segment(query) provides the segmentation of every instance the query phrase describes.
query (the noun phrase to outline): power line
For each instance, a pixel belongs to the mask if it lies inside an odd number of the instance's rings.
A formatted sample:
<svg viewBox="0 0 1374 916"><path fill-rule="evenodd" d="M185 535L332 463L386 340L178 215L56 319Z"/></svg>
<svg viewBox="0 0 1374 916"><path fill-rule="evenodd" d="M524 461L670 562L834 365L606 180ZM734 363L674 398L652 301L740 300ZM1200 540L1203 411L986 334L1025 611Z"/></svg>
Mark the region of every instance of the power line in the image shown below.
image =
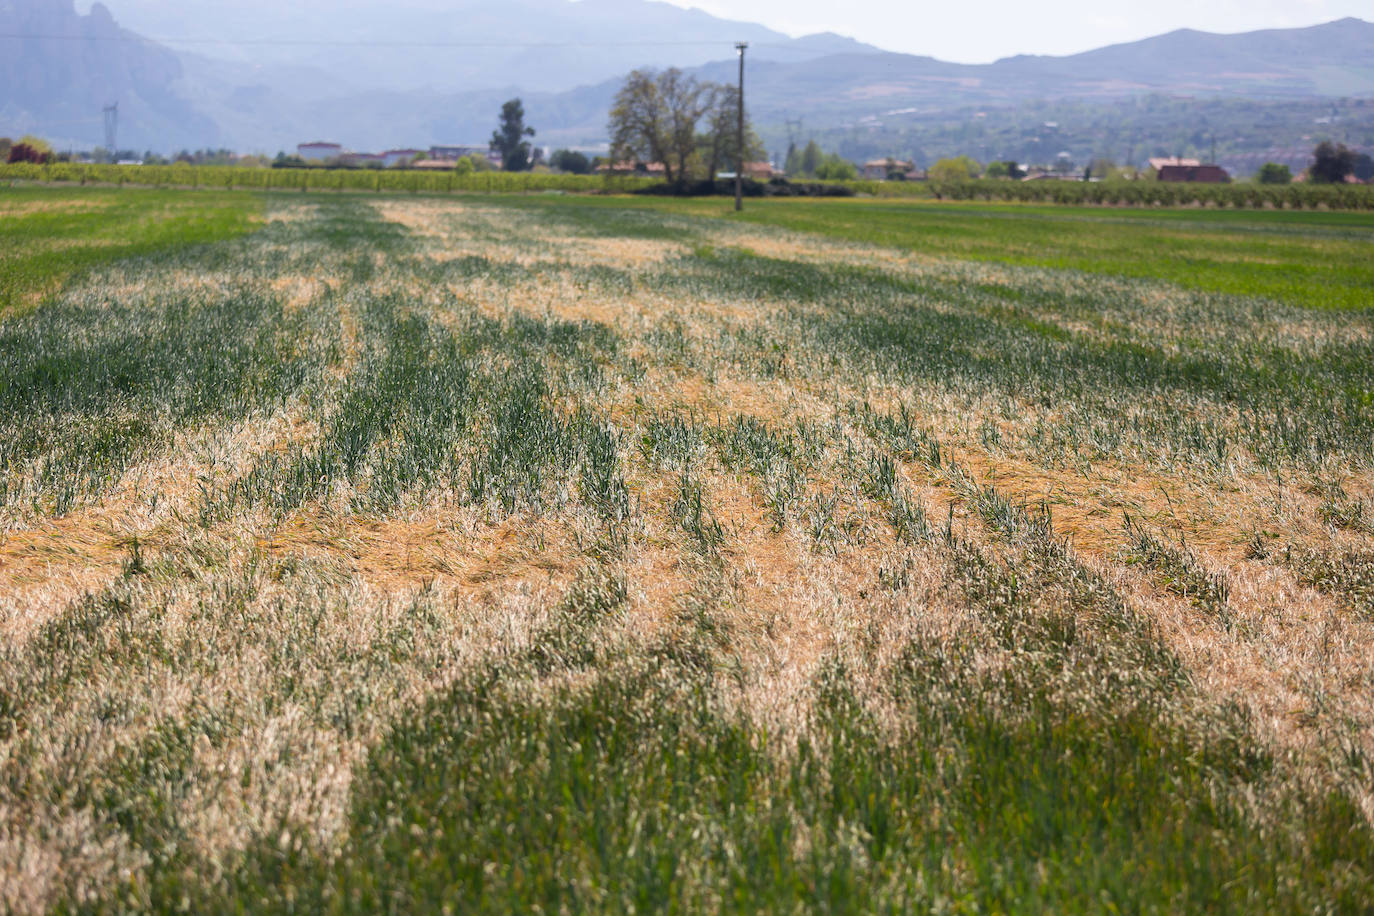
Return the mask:
<svg viewBox="0 0 1374 916"><path fill-rule="evenodd" d="M0 33L0 38L24 40L89 41L136 43L216 45L233 46L293 46L383 48L504 48L515 49L538 48L616 48L711 46L732 46L730 41L713 39L666 41L589 42L583 41L541 42L478 42L281 39L266 38L250 39L188 38L133 36L94 36L20 33ZM786 48L791 46L784 43L762 43L754 46Z"/></svg>

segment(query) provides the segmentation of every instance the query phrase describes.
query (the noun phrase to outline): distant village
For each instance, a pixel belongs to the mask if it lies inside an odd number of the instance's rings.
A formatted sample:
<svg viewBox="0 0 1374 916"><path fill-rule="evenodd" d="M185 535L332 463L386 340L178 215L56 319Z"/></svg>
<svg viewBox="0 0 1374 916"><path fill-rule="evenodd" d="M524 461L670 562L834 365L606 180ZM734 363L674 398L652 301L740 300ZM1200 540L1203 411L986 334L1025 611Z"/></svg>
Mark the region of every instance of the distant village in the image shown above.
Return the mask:
<svg viewBox="0 0 1374 916"><path fill-rule="evenodd" d="M1145 169L1101 167L1096 175L1091 164L1081 169L1073 164L1066 151L1049 165L1023 165L1013 162L994 162L983 168L967 156L942 161L927 169L918 168L912 160L889 157L868 160L854 167L853 177L874 181L902 181L921 182L936 179L989 177L1025 181L1100 181L1110 179L1148 179L1168 182L1229 183L1233 178L1224 167L1195 158L1179 157L1150 157ZM464 169L497 170L502 168L501 154L484 145L436 145L425 148L397 148L375 153L352 151L337 142L316 141L297 144L295 157L278 156L277 164L325 167L436 170ZM589 166L584 171L607 175L663 176L664 164L653 162L611 161L599 155L588 157L579 153ZM743 177L763 182L788 177L789 173L782 164L766 161L745 162ZM558 153L544 148L536 148L534 160L537 167L558 171ZM1285 180L1301 182L1307 179L1305 171L1287 175ZM948 164L954 162L963 174L949 176ZM1353 174L1346 177L1347 183L1366 183ZM733 178L733 171L717 173L717 178ZM1260 180L1267 180L1261 165Z"/></svg>
<svg viewBox="0 0 1374 916"><path fill-rule="evenodd" d="M854 163L816 149L810 161L823 160L829 168L806 168L807 157L792 149L775 161L759 160L743 163L743 178L764 182L803 178L823 181L853 179L888 182L958 181L985 178L1032 182L1043 181L1099 182L1109 180L1152 180L1166 182L1223 184L1234 179L1221 165L1187 157L1150 157L1143 168L1096 159L1085 166L1076 165L1067 151L1059 153L1053 163L1037 165L997 160L984 165L966 155L944 158L923 169L912 160L891 156ZM195 165L234 165L251 167L427 170L469 172L502 170L505 164L499 151L486 144L432 145L426 148L406 147L374 152L354 151L337 142L314 141L297 144L294 154L278 153L275 159L260 155L239 155L229 150L184 151L166 159L149 151L140 157L131 150L58 153L34 137L13 141L0 136L0 161L62 161L82 163L115 162L122 165L185 163ZM604 146L571 150L533 147L527 168L544 172L665 178L664 163L609 159ZM1289 166L1271 161L1255 162L1252 174L1239 175L1239 180L1287 184L1312 180L1364 184L1374 183L1374 162L1368 154L1333 146L1333 151L1351 157L1343 178L1310 175L1311 169L1290 170ZM716 172L716 179L734 178L733 170ZM1310 154L1315 167L1321 146Z"/></svg>
<svg viewBox="0 0 1374 916"><path fill-rule="evenodd" d="M396 148L376 153L352 151L337 142L315 141L297 144L296 157L300 164L349 168L404 168L426 170L451 170L464 160L479 168L502 169L500 153L480 145L437 145L426 148ZM1172 157L1149 159L1149 169L1157 180L1168 181L1220 183L1232 180L1224 168L1195 159ZM857 170L857 176L865 180L926 181L931 177L929 170L917 168L912 161L888 157L865 162ZM1007 167L1007 173L991 177L1008 177L1026 181L1054 180L1099 181L1106 177L1053 166L1021 167L1014 163L998 163ZM665 167L660 163L602 161L596 156L591 169L600 174L662 176ZM764 181L787 176L784 168L767 160L744 163L743 177ZM542 148L536 161L547 161L551 154ZM733 172L722 172L717 177L733 177Z"/></svg>
<svg viewBox="0 0 1374 916"><path fill-rule="evenodd" d="M500 156L484 145L432 146L425 150L413 148L390 149L379 153L350 151L337 143L318 141L298 144L296 148L296 156L302 163L310 165L333 165L351 168L385 168L454 169L459 161L465 158L474 163L479 161L498 170L502 164Z"/></svg>

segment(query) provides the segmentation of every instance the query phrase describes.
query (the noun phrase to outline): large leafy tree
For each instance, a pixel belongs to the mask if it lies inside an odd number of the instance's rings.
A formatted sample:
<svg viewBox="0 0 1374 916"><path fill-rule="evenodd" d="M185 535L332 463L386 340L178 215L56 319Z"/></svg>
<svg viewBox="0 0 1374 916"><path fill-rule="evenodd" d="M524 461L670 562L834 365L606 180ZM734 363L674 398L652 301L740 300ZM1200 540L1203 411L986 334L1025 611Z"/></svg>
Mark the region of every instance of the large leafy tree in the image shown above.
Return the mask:
<svg viewBox="0 0 1374 916"><path fill-rule="evenodd" d="M812 138L803 149L799 150L793 144L789 149L787 158L783 169L789 177L795 177L816 178L818 170L825 161L825 155L817 142Z"/></svg>
<svg viewBox="0 0 1374 916"><path fill-rule="evenodd" d="M734 170L740 159L738 135L739 95L737 86L713 86L713 98L706 133L698 137L698 150L708 177L713 177L722 169ZM760 161L767 156L762 142L746 119L745 124L743 162Z"/></svg>
<svg viewBox="0 0 1374 916"><path fill-rule="evenodd" d="M1291 184L1292 176L1289 167L1285 164L1271 162L1267 162L1257 171L1256 178L1259 183L1266 184Z"/></svg>
<svg viewBox="0 0 1374 916"><path fill-rule="evenodd" d="M815 177L822 180L852 180L858 178L857 167L852 163L835 153L831 153L823 156L815 171Z"/></svg>
<svg viewBox="0 0 1374 916"><path fill-rule="evenodd" d="M966 155L960 155L955 157L939 159L929 170L929 179L937 181L959 181L977 178L981 173L981 166L977 161Z"/></svg>
<svg viewBox="0 0 1374 916"><path fill-rule="evenodd" d="M557 170L573 174L587 174L592 170L591 162L585 154L577 151L565 149L558 149L553 152L549 160L549 165Z"/></svg>
<svg viewBox="0 0 1374 916"><path fill-rule="evenodd" d="M524 138L535 136L535 129L525 125L523 103L518 97L504 103L501 110L499 128L491 134L490 149L501 154L503 171L526 171L531 165L531 144Z"/></svg>
<svg viewBox="0 0 1374 916"><path fill-rule="evenodd" d="M1314 158L1309 170L1311 181L1318 183L1340 183L1354 171L1356 154L1343 144L1335 144L1328 140L1320 143L1314 150Z"/></svg>
<svg viewBox="0 0 1374 916"><path fill-rule="evenodd" d="M1357 153L1354 159L1352 172L1356 177L1362 181L1368 181L1374 178L1374 158L1367 153Z"/></svg>
<svg viewBox="0 0 1374 916"><path fill-rule="evenodd" d="M12 163L19 162L43 163L52 161L54 154L51 146L45 141L33 135L25 135L9 147L5 160Z"/></svg>
<svg viewBox="0 0 1374 916"><path fill-rule="evenodd" d="M784 172L789 177L801 174L801 154L794 142L790 142L784 162Z"/></svg>
<svg viewBox="0 0 1374 916"><path fill-rule="evenodd" d="M715 103L716 91L712 84L700 82L675 67L661 72L634 70L617 94L610 115L609 129L613 158L663 164L668 182L684 180L696 148L698 124Z"/></svg>

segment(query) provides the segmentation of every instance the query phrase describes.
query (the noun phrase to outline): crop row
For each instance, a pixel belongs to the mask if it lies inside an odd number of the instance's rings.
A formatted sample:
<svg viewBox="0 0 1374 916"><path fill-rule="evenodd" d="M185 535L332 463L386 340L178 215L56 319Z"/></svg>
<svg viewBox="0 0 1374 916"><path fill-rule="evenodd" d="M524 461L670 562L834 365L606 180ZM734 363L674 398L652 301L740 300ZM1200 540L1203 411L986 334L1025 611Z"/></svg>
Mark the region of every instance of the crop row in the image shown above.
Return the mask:
<svg viewBox="0 0 1374 916"><path fill-rule="evenodd" d="M1266 185L1246 183L1224 184L1148 181L1121 181L1091 182L1046 180L1025 182L993 179L981 179L956 182L841 181L858 192L883 197L915 197L957 200L977 200L1010 202L1131 206L1210 206L1219 208L1368 210L1374 208L1374 188L1357 185L1328 185L1310 184Z"/></svg>
<svg viewBox="0 0 1374 916"><path fill-rule="evenodd" d="M65 163L0 165L0 181L31 181L204 188L321 191L352 191L432 193L549 191L631 193L655 186L656 180L645 177L493 172L460 174L455 171L298 169L258 169L223 166L136 166ZM958 182L841 181L832 183L874 196L1120 206L1208 206L1220 208L1374 210L1374 188L1356 185L1279 185L1122 181L1100 182L1050 181L1025 182L981 179Z"/></svg>
<svg viewBox="0 0 1374 916"><path fill-rule="evenodd" d="M485 172L462 175L455 171L284 169L260 169L225 166L193 166L186 164L150 166L62 163L43 164L17 163L0 166L0 182L13 180L195 188L315 190L322 191L427 192L597 191L630 192L653 183L651 179L628 176L563 175L536 173Z"/></svg>

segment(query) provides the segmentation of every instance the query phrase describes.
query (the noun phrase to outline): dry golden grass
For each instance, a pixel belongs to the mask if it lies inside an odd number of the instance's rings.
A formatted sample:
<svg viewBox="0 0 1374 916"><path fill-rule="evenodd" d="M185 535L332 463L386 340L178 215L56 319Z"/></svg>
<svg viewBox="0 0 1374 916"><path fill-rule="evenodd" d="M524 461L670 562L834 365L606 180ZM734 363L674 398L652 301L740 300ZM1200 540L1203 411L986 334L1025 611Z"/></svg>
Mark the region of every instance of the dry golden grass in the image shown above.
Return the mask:
<svg viewBox="0 0 1374 916"><path fill-rule="evenodd" d="M315 426L301 415L298 404L265 417L255 417L235 424L179 433L171 452L130 467L96 504L59 517L48 517L17 506L4 511L4 530L0 534L0 636L13 645L23 644L35 630L84 593L102 590L132 557L135 542L149 561L173 544L197 513L196 505L206 491L225 485L247 472L261 455L315 435Z"/></svg>
<svg viewBox="0 0 1374 916"><path fill-rule="evenodd" d="M296 557L315 565L337 569L345 578L358 580L382 593L394 594L427 585L460 592L474 599L491 599L498 592L525 584L567 583L575 571L576 537L569 519L509 517L493 525L484 524L484 513L464 508L424 507L401 518L366 518L318 507L290 515L259 536L254 545L267 558Z"/></svg>
<svg viewBox="0 0 1374 916"><path fill-rule="evenodd" d="M19 217L37 213L62 213L85 212L108 208L115 202L110 199L83 199L23 200L0 198L0 217Z"/></svg>

